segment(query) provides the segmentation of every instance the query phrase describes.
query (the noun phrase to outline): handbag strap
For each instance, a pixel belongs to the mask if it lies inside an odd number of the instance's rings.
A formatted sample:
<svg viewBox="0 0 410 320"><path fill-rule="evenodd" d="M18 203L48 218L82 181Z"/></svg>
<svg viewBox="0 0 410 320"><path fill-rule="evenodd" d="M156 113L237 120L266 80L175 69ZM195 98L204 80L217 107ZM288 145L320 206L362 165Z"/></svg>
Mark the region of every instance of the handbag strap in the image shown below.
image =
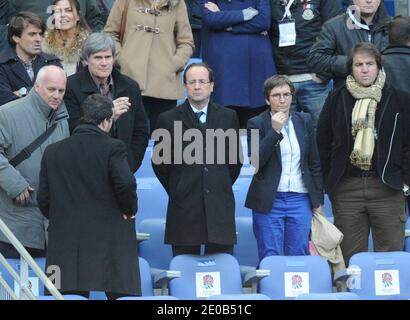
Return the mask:
<svg viewBox="0 0 410 320"><path fill-rule="evenodd" d="M126 25L128 10L130 2L130 0L125 0L124 9L122 13L120 25L119 38L119 39L121 46L124 38L124 37Z"/></svg>
<svg viewBox="0 0 410 320"><path fill-rule="evenodd" d="M39 136L30 144L21 150L16 156L12 158L9 162L13 167L15 167L21 163L23 161L29 158L34 151L45 141L46 141L53 132L55 129L57 125L57 123L55 123L51 126Z"/></svg>

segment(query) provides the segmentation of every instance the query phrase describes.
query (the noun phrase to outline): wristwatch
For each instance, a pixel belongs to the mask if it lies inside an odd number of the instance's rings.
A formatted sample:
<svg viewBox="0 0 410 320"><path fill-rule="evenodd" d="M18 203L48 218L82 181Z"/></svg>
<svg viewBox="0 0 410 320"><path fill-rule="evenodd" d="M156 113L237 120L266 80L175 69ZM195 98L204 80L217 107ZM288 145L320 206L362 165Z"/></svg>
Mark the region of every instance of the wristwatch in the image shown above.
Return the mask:
<svg viewBox="0 0 410 320"><path fill-rule="evenodd" d="M19 89L18 92L21 97L23 97L27 95L27 89L24 87L23 87Z"/></svg>

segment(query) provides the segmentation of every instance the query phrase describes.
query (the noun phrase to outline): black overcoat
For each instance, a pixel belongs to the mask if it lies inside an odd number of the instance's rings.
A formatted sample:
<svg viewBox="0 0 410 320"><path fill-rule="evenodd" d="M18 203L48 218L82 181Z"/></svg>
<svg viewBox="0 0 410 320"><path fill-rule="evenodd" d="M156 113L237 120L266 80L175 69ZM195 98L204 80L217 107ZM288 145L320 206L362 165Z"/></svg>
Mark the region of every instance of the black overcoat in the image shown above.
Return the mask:
<svg viewBox="0 0 410 320"><path fill-rule="evenodd" d="M175 154L182 155L181 151L189 154L189 147L194 139L188 139L182 142L182 149L177 147L183 138L178 134L178 126L181 126L181 135L188 134L187 130L200 128L194 114L187 100L184 104L160 115L157 122L157 128L170 133L171 140L171 147L166 153L170 154L171 164L157 164L153 158L153 166L155 173L169 195L166 223L165 238L165 243L176 245L197 245L207 243L230 245L236 243L235 215L235 203L232 186L239 175L241 167L239 156L241 150L238 133L239 127L239 122L235 112L218 106L212 103L209 104L206 125L206 129L222 129L224 132L229 129L237 135L236 141L229 146L225 143L225 153L224 164L218 164L214 158L214 165L209 162L189 164L183 156L179 165ZM203 158L216 149L216 141L213 149L206 142L203 146ZM153 157L161 149L159 138L154 148ZM230 150L232 154L230 165L228 160Z"/></svg>
<svg viewBox="0 0 410 320"><path fill-rule="evenodd" d="M112 74L114 85L113 99L120 97L128 97L131 104L130 109L115 122L111 131L111 136L120 139L125 143L127 150L128 160L131 170L134 172L139 168L142 162L148 142L148 120L145 113L138 84L130 78L122 74L114 68ZM81 106L84 100L90 95L94 93L101 93L93 80L87 67L79 72L68 77L66 92L64 98L65 103L70 117L69 120L70 133L77 126L82 115Z"/></svg>
<svg viewBox="0 0 410 320"><path fill-rule="evenodd" d="M123 220L122 213L130 216L135 214L136 196L136 182L127 162L124 143L110 137L96 126L88 124L78 126L71 137L54 144L45 150L41 165L38 201L40 209L45 216L49 218L49 237L46 264L59 266L61 270L61 290L104 291L129 294L140 294L140 281L137 260L137 246L135 232L135 220Z"/></svg>

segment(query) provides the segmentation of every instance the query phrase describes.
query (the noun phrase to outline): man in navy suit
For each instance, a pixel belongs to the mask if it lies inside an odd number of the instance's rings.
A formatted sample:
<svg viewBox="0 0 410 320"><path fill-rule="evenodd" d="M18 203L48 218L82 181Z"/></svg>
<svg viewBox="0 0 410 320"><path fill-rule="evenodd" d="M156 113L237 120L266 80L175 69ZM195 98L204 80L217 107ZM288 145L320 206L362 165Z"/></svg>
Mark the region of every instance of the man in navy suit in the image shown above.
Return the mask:
<svg viewBox="0 0 410 320"><path fill-rule="evenodd" d="M286 76L276 75L266 80L264 86L264 93L266 101L270 108L258 116L248 120L248 150L252 163L258 157L257 169L250 186L247 196L245 206L253 210L253 227L258 246L258 251L260 260L269 255L307 255L309 235L311 226L312 210L322 211L323 197L323 184L319 158L312 119L308 113L289 112L295 90L293 83ZM252 150L252 143L254 134L258 134L259 142L259 150Z"/></svg>

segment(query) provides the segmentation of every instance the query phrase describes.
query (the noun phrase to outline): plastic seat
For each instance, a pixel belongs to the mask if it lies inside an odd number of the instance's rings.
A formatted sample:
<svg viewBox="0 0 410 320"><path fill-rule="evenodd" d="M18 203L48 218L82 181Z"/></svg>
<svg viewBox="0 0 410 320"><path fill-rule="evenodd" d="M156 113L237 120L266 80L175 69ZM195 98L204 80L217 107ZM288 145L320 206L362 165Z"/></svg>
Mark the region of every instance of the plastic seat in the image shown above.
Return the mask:
<svg viewBox="0 0 410 320"><path fill-rule="evenodd" d="M249 267L254 269L258 266L259 260L256 240L254 236L253 229L253 224L252 217L236 217L237 242L234 248L233 255L238 261L241 267L241 269Z"/></svg>
<svg viewBox="0 0 410 320"><path fill-rule="evenodd" d="M299 295L294 299L297 300L360 300L360 298L357 294L350 292L337 292L333 293L319 293L303 294Z"/></svg>
<svg viewBox="0 0 410 320"><path fill-rule="evenodd" d="M165 224L165 218L156 218L154 219L145 219L141 221L138 231L142 233L146 233L149 234L149 239L139 243L139 256L145 259L149 264L151 268L162 269L168 269L170 262L173 256L172 253L172 249L171 245L164 244Z"/></svg>
<svg viewBox="0 0 410 320"><path fill-rule="evenodd" d="M213 295L206 298L206 300L270 300L269 297L263 294L251 293L245 293L243 294L229 294Z"/></svg>
<svg viewBox="0 0 410 320"><path fill-rule="evenodd" d="M181 271L181 277L174 279L169 282L169 294L180 299L204 299L209 296L223 294L242 294L242 283L239 265L236 259L232 255L221 253L216 254L203 255L178 255L171 260L170 269Z"/></svg>
<svg viewBox="0 0 410 320"><path fill-rule="evenodd" d="M348 283L348 287L350 291L359 295L362 299L375 300L405 300L410 299L410 253L406 252L362 252L352 256L349 262L349 269L356 269L360 270L360 275L350 277Z"/></svg>
<svg viewBox="0 0 410 320"><path fill-rule="evenodd" d="M63 295L65 301L66 300L88 300L88 299L82 296L78 295ZM39 295L38 300L54 300L56 299L52 296L40 296Z"/></svg>
<svg viewBox="0 0 410 320"><path fill-rule="evenodd" d="M246 197L252 178L250 177L242 177L240 176L236 181L233 186L233 190L235 201L235 216L238 217L252 217L252 210L249 209L245 207L245 203Z"/></svg>
<svg viewBox="0 0 410 320"><path fill-rule="evenodd" d="M138 231L140 232L139 227L141 222L146 219L155 218L161 218L165 219L166 215L167 208L168 202L168 196L166 192L157 178L141 178L137 179L138 208L138 211L136 217L136 226Z"/></svg>
<svg viewBox="0 0 410 320"><path fill-rule="evenodd" d="M151 164L152 153L154 142L153 140L149 140L147 147L145 151L144 157L142 162L140 168L136 171L135 176L137 179L137 185L138 183L140 178L154 178L156 177Z"/></svg>
<svg viewBox="0 0 410 320"><path fill-rule="evenodd" d="M44 286L39 279L30 266L29 269L29 280L33 295L36 296L40 296L44 295ZM14 279L11 275L5 268L1 263L0 266L0 272L3 278L6 282L15 292L18 296L17 286L16 288ZM15 271L20 275L20 259L7 259L8 262ZM35 261L39 266L42 271L45 272L45 258L41 257L39 258L34 258Z"/></svg>
<svg viewBox="0 0 410 320"><path fill-rule="evenodd" d="M263 258L259 265L260 269L266 269L270 270L270 276L260 279L258 292L266 295L275 300L288 300L293 299L300 294L317 293L332 293L332 287L331 271L327 260L319 256L270 256Z"/></svg>

